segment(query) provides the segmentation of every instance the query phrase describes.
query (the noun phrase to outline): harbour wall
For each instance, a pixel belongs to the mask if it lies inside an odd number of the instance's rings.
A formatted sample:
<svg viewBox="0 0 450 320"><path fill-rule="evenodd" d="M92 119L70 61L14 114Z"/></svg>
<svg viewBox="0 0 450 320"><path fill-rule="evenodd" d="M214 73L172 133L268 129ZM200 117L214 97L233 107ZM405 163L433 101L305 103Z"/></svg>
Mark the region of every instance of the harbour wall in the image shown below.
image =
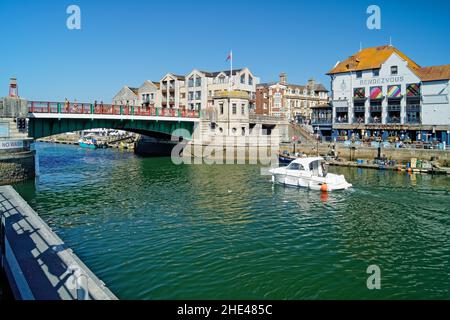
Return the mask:
<svg viewBox="0 0 450 320"><path fill-rule="evenodd" d="M0 153L0 185L4 185L18 182L34 178L35 176L35 153L34 149L29 151L22 151L16 152Z"/></svg>
<svg viewBox="0 0 450 320"><path fill-rule="evenodd" d="M64 243L39 216L11 186L0 186L0 248L1 266L12 292L14 299L21 300L113 300L118 299Z"/></svg>
<svg viewBox="0 0 450 320"><path fill-rule="evenodd" d="M379 148L360 146L351 147L342 144L324 143L318 144L300 144L296 146L296 151L304 153L308 155L317 155L317 153L322 156L335 154L337 157L345 160L354 161L358 159L372 160L378 156ZM382 157L385 157L390 160L395 160L399 162L404 163L411 161L411 158L416 158L420 160L425 160L430 161L434 160L445 166L450 166L450 150L419 149L407 148L388 148L382 147L380 151ZM284 145L279 149L293 152L293 148L292 145ZM316 152L318 148L320 152Z"/></svg>

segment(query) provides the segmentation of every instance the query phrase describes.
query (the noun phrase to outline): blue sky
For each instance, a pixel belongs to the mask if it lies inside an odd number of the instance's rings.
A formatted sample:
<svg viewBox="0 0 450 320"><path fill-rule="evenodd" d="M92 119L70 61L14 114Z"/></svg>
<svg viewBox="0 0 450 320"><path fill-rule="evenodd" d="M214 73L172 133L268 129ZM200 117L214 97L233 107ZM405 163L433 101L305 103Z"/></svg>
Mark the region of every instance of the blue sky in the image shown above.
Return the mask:
<svg viewBox="0 0 450 320"><path fill-rule="evenodd" d="M66 98L89 102L95 99L110 102L112 97L123 85L138 86L146 79L158 81L167 72L185 74L194 68L211 71L230 68L225 60L230 49L234 50L234 67L247 67L264 82L276 80L281 70L287 73L289 82L303 84L312 76L329 87L329 77L324 74L338 62L359 50L360 41L366 47L388 44L390 35L394 45L422 66L449 64L450 60L450 0L408 1L331 1L294 1L282 0L274 1L252 0L202 1L74 0L0 0L0 7L0 97L7 94L9 77L16 76L19 81L20 95L31 100L61 100ZM82 30L67 30L66 25L66 8L73 3L81 7ZM366 28L367 8L372 3L381 7L381 30L370 30Z"/></svg>

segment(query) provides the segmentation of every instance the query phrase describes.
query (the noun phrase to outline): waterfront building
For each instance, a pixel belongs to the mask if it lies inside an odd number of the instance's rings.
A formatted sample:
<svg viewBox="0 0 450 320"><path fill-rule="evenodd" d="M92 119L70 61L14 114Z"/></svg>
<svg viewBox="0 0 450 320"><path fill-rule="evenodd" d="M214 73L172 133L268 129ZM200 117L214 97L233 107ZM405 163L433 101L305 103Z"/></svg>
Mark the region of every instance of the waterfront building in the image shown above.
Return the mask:
<svg viewBox="0 0 450 320"><path fill-rule="evenodd" d="M161 97L161 102L158 107L174 109L182 109L186 107L185 76L181 75L177 75L172 73L167 73L160 81L159 93Z"/></svg>
<svg viewBox="0 0 450 320"><path fill-rule="evenodd" d="M214 98L218 95L223 98L223 91L236 91L243 92L248 98L249 109L254 109L256 85L259 84L259 78L255 77L248 68L241 68L243 69L225 70L211 72L207 71L202 71L195 69L190 72L186 77L187 106L191 110L205 110L214 106Z"/></svg>
<svg viewBox="0 0 450 320"><path fill-rule="evenodd" d="M332 136L337 139L356 135L360 137L379 137L385 140L391 137L402 137L412 141L424 141L437 140L449 143L450 123L450 106L449 91L450 65L427 67L422 67L396 48L390 45L362 49L342 62L338 62L334 68L327 73L331 77L332 99Z"/></svg>
<svg viewBox="0 0 450 320"><path fill-rule="evenodd" d="M139 88L130 87L128 86L124 86L113 98L113 104L116 105L121 105L138 106L139 104Z"/></svg>
<svg viewBox="0 0 450 320"><path fill-rule="evenodd" d="M138 92L138 105L141 106L150 107L154 107L158 105L160 103L161 99L160 90L159 92L160 83L147 80L139 87Z"/></svg>
<svg viewBox="0 0 450 320"><path fill-rule="evenodd" d="M314 79L310 79L306 85L291 84L287 83L287 75L281 72L278 82L266 83L258 85L256 92L256 106L255 113L257 114L274 116L279 117L284 117L289 120L297 120L303 122L309 122L312 115L312 109L316 106L328 103L328 91L321 83L316 83Z"/></svg>

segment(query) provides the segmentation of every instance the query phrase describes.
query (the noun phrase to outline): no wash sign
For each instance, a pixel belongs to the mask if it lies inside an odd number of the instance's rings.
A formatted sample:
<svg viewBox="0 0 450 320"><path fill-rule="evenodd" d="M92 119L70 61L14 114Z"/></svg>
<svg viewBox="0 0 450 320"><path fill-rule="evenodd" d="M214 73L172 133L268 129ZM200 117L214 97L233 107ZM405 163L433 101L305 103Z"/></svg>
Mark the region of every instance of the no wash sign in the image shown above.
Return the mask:
<svg viewBox="0 0 450 320"><path fill-rule="evenodd" d="M22 140L12 141L1 141L0 139L0 150L13 149L18 149L23 148L24 144Z"/></svg>

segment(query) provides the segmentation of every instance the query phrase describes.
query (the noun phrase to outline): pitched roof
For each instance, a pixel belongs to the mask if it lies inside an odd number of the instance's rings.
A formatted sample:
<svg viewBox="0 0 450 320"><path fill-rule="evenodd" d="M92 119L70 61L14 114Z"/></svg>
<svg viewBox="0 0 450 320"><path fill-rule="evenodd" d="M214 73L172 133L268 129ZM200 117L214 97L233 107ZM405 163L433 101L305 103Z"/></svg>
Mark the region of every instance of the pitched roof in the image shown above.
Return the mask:
<svg viewBox="0 0 450 320"><path fill-rule="evenodd" d="M220 73L224 73L227 76L231 75L230 74L230 70L223 70L219 71L210 72L206 71L199 71L203 73L208 77L217 77ZM244 69L233 69L232 72L233 75L235 75L243 70Z"/></svg>
<svg viewBox="0 0 450 320"><path fill-rule="evenodd" d="M139 88L132 87L128 87L133 93L137 95L138 93Z"/></svg>
<svg viewBox="0 0 450 320"><path fill-rule="evenodd" d="M314 91L317 92L328 92L328 91L324 86L323 84L319 83L318 83L314 85Z"/></svg>
<svg viewBox="0 0 450 320"><path fill-rule="evenodd" d="M359 71L371 69L376 69L380 68L383 63L394 53L398 54L401 58L407 61L408 65L414 72L421 68L418 65L395 47L389 45L385 45L376 47L366 48L351 56L345 60L339 63L331 70L327 74L329 75L339 73L344 73L354 71Z"/></svg>
<svg viewBox="0 0 450 320"><path fill-rule="evenodd" d="M179 80L185 80L185 76L183 75L170 74Z"/></svg>
<svg viewBox="0 0 450 320"><path fill-rule="evenodd" d="M418 76L420 77L422 81L431 81L442 80L446 80L450 79L450 64L448 65L436 66L426 67L420 68L417 72Z"/></svg>

